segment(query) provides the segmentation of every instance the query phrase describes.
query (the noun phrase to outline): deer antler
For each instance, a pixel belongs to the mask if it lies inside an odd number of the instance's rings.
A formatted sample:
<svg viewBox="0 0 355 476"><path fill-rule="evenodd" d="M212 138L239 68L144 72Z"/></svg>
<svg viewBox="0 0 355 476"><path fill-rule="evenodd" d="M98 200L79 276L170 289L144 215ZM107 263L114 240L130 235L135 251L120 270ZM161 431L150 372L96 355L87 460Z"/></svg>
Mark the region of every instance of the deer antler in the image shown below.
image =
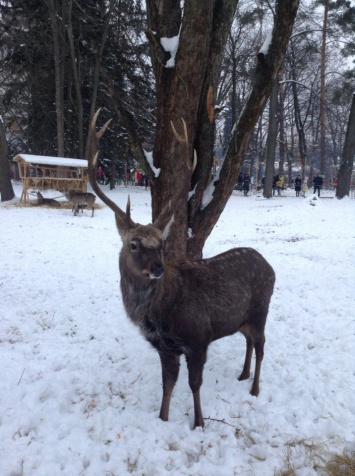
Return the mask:
<svg viewBox="0 0 355 476"><path fill-rule="evenodd" d="M196 168L197 164L197 153L195 148L194 150L194 157L192 167L192 171L193 173Z"/></svg>
<svg viewBox="0 0 355 476"><path fill-rule="evenodd" d="M182 117L181 119L183 126L183 135L180 135L177 131L174 125L173 121L170 121L173 133L175 137L178 141L187 145L188 145L188 137L187 128L185 120ZM194 150L194 155L192 164L191 168L189 165L189 169L190 167L193 173L195 169L197 164L197 153L195 149Z"/></svg>
<svg viewBox="0 0 355 476"><path fill-rule="evenodd" d="M130 201L128 197L127 209L126 213L121 210L116 203L115 203L105 195L96 182L96 168L98 156L97 147L100 139L102 138L112 119L108 120L100 130L96 132L96 122L101 109L98 109L95 113L92 120L90 130L90 145L88 162L89 168L89 178L92 188L102 201L115 212L117 226L121 234L126 227L132 228L137 225L132 220L130 216Z"/></svg>
<svg viewBox="0 0 355 476"><path fill-rule="evenodd" d="M173 132L174 135L179 142L188 144L188 139L187 128L185 120L182 118L181 117L182 124L183 122L184 136L181 135L177 132L173 122L171 120L171 125Z"/></svg>

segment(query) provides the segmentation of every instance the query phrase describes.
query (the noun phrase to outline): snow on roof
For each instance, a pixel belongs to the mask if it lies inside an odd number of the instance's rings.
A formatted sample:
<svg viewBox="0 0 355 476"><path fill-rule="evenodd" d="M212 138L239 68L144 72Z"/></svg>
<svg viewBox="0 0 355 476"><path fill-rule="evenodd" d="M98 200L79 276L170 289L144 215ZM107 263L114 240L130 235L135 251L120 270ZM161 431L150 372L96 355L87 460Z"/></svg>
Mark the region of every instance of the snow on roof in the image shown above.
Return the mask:
<svg viewBox="0 0 355 476"><path fill-rule="evenodd" d="M24 154L19 154L13 158L13 161L24 163L44 165L51 165L62 166L73 167L88 168L88 161L79 159L69 158L54 157L34 155Z"/></svg>

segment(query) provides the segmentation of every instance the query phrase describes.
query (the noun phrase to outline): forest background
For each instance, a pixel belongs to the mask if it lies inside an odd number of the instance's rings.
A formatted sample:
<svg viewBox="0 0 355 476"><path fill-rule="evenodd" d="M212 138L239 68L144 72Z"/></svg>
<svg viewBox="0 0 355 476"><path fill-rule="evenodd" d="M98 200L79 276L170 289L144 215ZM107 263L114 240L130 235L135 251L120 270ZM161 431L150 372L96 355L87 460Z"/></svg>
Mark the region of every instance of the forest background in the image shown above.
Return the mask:
<svg viewBox="0 0 355 476"><path fill-rule="evenodd" d="M4 120L10 160L19 152L51 156L87 158L89 148L88 129L94 111L101 106L103 119L115 117L110 126L110 132L101 145L101 164L111 178L113 188L115 176L123 177L133 169L144 168L122 117L123 109L132 115L136 132L145 150L152 151L157 108L156 83L152 64L145 2L118 0L102 1L92 0L84 2L49 0L13 0L0 2L0 26L3 32L0 42L0 112ZM354 86L354 7L350 1L301 2L284 63L278 75L276 112L277 118L277 135L274 156L276 173L285 173L288 180L293 180L292 168L304 168L305 177L309 179L320 170L328 181L334 180L341 160ZM270 29L275 9L269 1L242 1L238 3L227 41L214 107L216 117L213 170L216 174L227 148L232 128L242 111L252 87L257 55ZM241 170L249 173L257 180L261 180L265 170L270 120L270 112L267 106L253 130Z"/></svg>

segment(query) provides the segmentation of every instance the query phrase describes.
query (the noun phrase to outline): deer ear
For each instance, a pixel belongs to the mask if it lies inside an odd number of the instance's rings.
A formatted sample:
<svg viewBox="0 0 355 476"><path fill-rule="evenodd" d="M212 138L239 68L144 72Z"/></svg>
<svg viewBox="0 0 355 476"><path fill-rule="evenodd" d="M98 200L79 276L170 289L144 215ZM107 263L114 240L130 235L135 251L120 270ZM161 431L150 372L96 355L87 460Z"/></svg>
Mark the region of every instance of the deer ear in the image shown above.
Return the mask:
<svg viewBox="0 0 355 476"><path fill-rule="evenodd" d="M123 240L126 234L129 230L131 227L129 224L129 223L126 218L127 217L122 217L117 213L115 213L116 225L120 236L122 240Z"/></svg>
<svg viewBox="0 0 355 476"><path fill-rule="evenodd" d="M174 221L174 213L170 218L160 225L159 229L161 229L162 233L162 238L164 242L166 240L168 236L172 225Z"/></svg>

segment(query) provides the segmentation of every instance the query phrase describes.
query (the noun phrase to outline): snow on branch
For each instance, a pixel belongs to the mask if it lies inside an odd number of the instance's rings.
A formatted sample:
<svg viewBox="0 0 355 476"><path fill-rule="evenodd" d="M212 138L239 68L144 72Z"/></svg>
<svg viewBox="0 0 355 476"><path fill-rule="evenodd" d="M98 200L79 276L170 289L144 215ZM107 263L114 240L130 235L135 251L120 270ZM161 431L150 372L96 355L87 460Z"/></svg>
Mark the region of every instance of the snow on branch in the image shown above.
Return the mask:
<svg viewBox="0 0 355 476"><path fill-rule="evenodd" d="M147 161L156 178L159 177L161 169L154 166L153 152L147 152L147 151L143 149L144 154Z"/></svg>
<svg viewBox="0 0 355 476"><path fill-rule="evenodd" d="M205 190L202 198L201 205L200 209L202 210L207 207L212 200L215 189L215 184L219 179L219 171L218 171L215 178L211 181Z"/></svg>
<svg viewBox="0 0 355 476"><path fill-rule="evenodd" d="M263 44L261 48L260 49L259 54L267 55L272 38L272 30L269 30L267 34Z"/></svg>
<svg viewBox="0 0 355 476"><path fill-rule="evenodd" d="M168 68L174 68L175 66L175 59L176 55L179 45L181 26L180 27L178 35L170 38L164 37L160 38L160 42L163 48L166 52L170 53L171 56L169 60L166 62L165 67Z"/></svg>

